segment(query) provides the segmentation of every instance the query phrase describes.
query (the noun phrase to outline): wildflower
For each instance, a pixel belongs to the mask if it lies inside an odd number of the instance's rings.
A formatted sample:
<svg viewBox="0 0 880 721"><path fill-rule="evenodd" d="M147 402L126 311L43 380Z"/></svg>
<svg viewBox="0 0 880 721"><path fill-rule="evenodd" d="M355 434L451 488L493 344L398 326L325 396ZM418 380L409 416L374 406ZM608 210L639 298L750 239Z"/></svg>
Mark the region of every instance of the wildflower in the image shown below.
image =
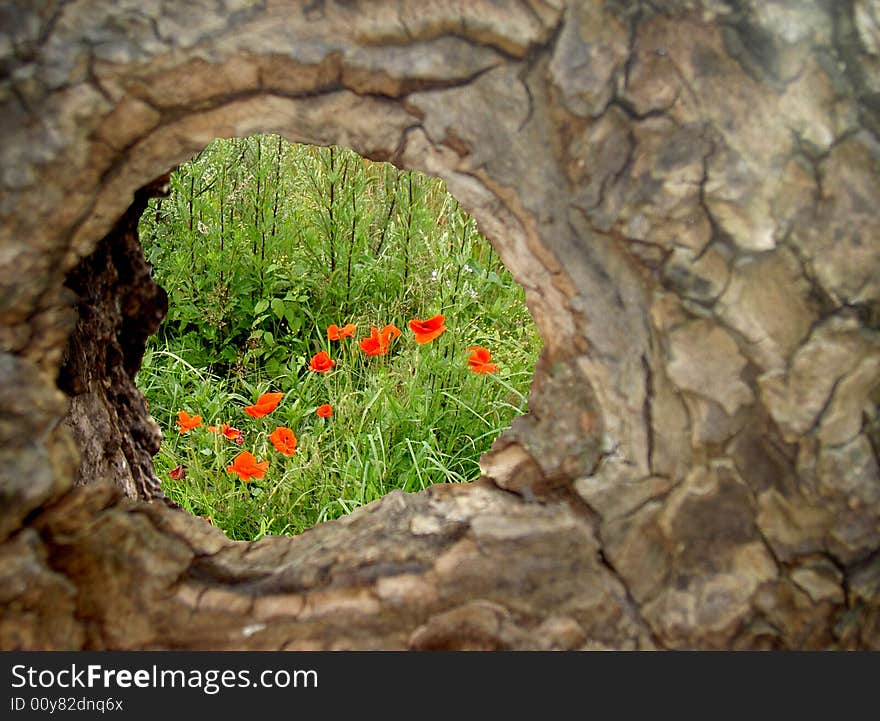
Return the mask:
<svg viewBox="0 0 880 721"><path fill-rule="evenodd" d="M221 427L220 431L223 436L229 440L233 440L237 441L242 435L242 431L233 427L226 423L223 423Z"/></svg>
<svg viewBox="0 0 880 721"><path fill-rule="evenodd" d="M257 462L255 456L247 451L243 451L234 458L232 465L226 467L227 473L237 473L243 482L248 482L253 478L263 478L269 465L269 460Z"/></svg>
<svg viewBox="0 0 880 721"><path fill-rule="evenodd" d="M316 415L320 417L325 418L332 416L333 412L333 407L329 404L323 404L316 409Z"/></svg>
<svg viewBox="0 0 880 721"><path fill-rule="evenodd" d="M186 475L186 470L182 465L178 465L169 472L169 477L174 480L182 480Z"/></svg>
<svg viewBox="0 0 880 721"><path fill-rule="evenodd" d="M181 410L178 414L177 424L180 430L180 434L184 434L193 429L202 425L202 419L201 415L190 416L186 411Z"/></svg>
<svg viewBox="0 0 880 721"><path fill-rule="evenodd" d="M320 373L326 373L336 364L330 358L326 351L321 351L310 359L309 366L310 370Z"/></svg>
<svg viewBox="0 0 880 721"><path fill-rule="evenodd" d="M491 362L491 355L488 349L478 346L474 346L467 350L473 351L468 361L468 364L472 372L479 374L495 373L498 369L498 365Z"/></svg>
<svg viewBox="0 0 880 721"><path fill-rule="evenodd" d="M256 404L244 408L245 412L249 415L255 418L260 418L272 412L277 407L284 395L283 393L267 393L259 396Z"/></svg>
<svg viewBox="0 0 880 721"><path fill-rule="evenodd" d="M298 441L291 429L284 427L278 427L269 435L269 439L277 451L287 456L292 456L295 452Z"/></svg>
<svg viewBox="0 0 880 721"><path fill-rule="evenodd" d="M415 339L418 344L425 344L441 335L447 328L444 323L445 319L445 315L439 314L426 320L414 319L409 321L409 327L415 335Z"/></svg>
<svg viewBox="0 0 880 721"><path fill-rule="evenodd" d="M360 341L359 346L364 353L368 355L383 355L387 353L390 342L400 335L401 331L393 325L388 324L380 331L375 327L371 327L371 336Z"/></svg>
<svg viewBox="0 0 880 721"><path fill-rule="evenodd" d="M356 328L354 324L350 323L341 328L335 324L329 325L327 331L328 339L334 341L349 337L354 335Z"/></svg>
<svg viewBox="0 0 880 721"><path fill-rule="evenodd" d="M216 426L208 426L208 430L213 433L220 433L229 440L237 441L239 437L243 435L241 430L232 427L227 423L223 423L219 428Z"/></svg>

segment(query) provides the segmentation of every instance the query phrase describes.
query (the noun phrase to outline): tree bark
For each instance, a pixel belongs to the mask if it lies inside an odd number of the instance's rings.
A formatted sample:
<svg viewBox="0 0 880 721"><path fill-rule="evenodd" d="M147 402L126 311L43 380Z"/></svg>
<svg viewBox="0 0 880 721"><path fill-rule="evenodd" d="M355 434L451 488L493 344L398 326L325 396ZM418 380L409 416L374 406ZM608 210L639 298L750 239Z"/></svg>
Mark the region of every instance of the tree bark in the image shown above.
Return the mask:
<svg viewBox="0 0 880 721"><path fill-rule="evenodd" d="M97 479L112 481L128 498L167 501L153 469L152 457L158 452L162 438L161 430L151 416L144 398L135 385L135 377L140 368L148 337L157 331L167 312L167 293L153 281L138 236L138 223L150 197L166 195L168 179L167 175L138 191L132 204L119 221L93 252L68 274L64 285L77 294L77 324L68 341L57 381L58 386L71 400L63 425L69 428L80 454L80 464L74 476L75 485L84 485Z"/></svg>
<svg viewBox="0 0 880 721"><path fill-rule="evenodd" d="M296 13L286 3L249 4L229 15L183 3L170 10L148 0L136 12L106 0L100 12L80 12L78 3L5 8L13 35L2 50L0 252L0 648L880 648L880 234L880 112L880 7L872 0L839 3L514 1L507 3L314 3ZM162 304L130 237L141 189L217 137L276 131L292 141L350 146L365 156L442 176L522 285L545 343L530 396L530 409L483 459L480 482L398 493L295 537L233 544L205 522L159 503L149 461L158 439L130 382Z"/></svg>

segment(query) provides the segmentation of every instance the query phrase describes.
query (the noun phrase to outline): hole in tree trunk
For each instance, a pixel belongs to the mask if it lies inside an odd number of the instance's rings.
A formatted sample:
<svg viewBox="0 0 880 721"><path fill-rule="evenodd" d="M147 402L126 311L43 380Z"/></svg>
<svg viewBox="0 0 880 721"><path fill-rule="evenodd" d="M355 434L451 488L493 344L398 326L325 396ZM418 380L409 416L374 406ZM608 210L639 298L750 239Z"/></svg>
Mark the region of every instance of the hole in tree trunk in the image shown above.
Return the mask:
<svg viewBox="0 0 880 721"><path fill-rule="evenodd" d="M238 12L155 12L147 23L125 3L94 0L91 14L70 3L14 3L6 68L0 215L0 590L0 646L11 648L848 648L880 648L880 455L877 212L876 17L864 3L690 3L430 3L398 3L394 12L373 11L372 3L313 3L301 14L280 3L252 3ZM393 493L345 521L253 544L232 543L200 519L152 503L128 502L100 483L70 491L70 482L113 481L130 499L162 498L152 459L162 437L134 385L144 346L164 311L135 233L150 191L134 191L218 138L270 130L304 143L349 145L368 157L439 174L475 217L526 291L545 344L530 396L530 409L482 460L483 482L438 485L416 494ZM78 299L80 326L69 346L72 298Z"/></svg>
<svg viewBox="0 0 880 721"><path fill-rule="evenodd" d="M109 476L132 497L158 497L157 477L167 498L240 540L297 532L344 514L397 488L415 492L437 482L466 482L480 476L479 459L513 418L525 412L540 341L520 287L440 180L366 160L346 148L292 145L276 135L217 140L178 170L144 189L111 236L69 276L68 285L80 296L80 329L69 350L63 388L75 398L76 420L70 421L84 448L100 445L89 433L99 430L105 445L83 454L79 482ZM132 417L140 447L114 443L107 427ZM131 382L134 377L164 438L162 444ZM98 356L85 361L85 340L102 342ZM275 394L272 410L254 407L265 394ZM102 377L98 392L88 390L95 371ZM167 318L156 328L166 305L164 287L169 299ZM320 365L321 352L333 362L326 370Z"/></svg>

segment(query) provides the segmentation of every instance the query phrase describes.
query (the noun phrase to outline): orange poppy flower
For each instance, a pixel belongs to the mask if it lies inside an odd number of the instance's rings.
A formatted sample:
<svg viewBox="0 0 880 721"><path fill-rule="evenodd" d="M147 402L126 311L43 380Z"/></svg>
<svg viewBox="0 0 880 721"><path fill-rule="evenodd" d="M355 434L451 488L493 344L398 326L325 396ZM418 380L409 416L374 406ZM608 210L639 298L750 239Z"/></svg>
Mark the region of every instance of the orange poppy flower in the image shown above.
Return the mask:
<svg viewBox="0 0 880 721"><path fill-rule="evenodd" d="M236 440L242 435L242 431L233 427L228 424L224 423L221 427L221 434L225 437L230 440Z"/></svg>
<svg viewBox="0 0 880 721"><path fill-rule="evenodd" d="M353 336L356 330L356 325L350 323L341 328L335 324L329 325L327 331L328 339L334 341Z"/></svg>
<svg viewBox="0 0 880 721"><path fill-rule="evenodd" d="M186 411L181 410L178 414L177 424L179 427L180 434L184 434L193 429L202 425L202 419L201 415L190 416Z"/></svg>
<svg viewBox="0 0 880 721"><path fill-rule="evenodd" d="M235 441L242 435L242 431L231 426L227 423L223 423L219 429L219 431L226 439ZM210 430L214 429L214 432L217 432L217 428L212 426L208 428Z"/></svg>
<svg viewBox="0 0 880 721"><path fill-rule="evenodd" d="M364 353L368 355L383 355L387 353L390 342L399 336L401 332L395 325L388 324L380 331L375 327L371 327L371 336L360 341L359 346Z"/></svg>
<svg viewBox="0 0 880 721"><path fill-rule="evenodd" d="M309 366L310 370L320 373L327 373L336 363L331 359L326 351L321 351L310 359Z"/></svg>
<svg viewBox="0 0 880 721"><path fill-rule="evenodd" d="M243 451L234 458L232 465L226 467L227 473L237 473L243 482L248 482L253 478L263 478L269 465L269 460L257 462L253 454L247 451Z"/></svg>
<svg viewBox="0 0 880 721"><path fill-rule="evenodd" d="M415 341L419 344L425 344L441 335L447 328L444 323L445 319L445 315L439 314L425 320L415 319L409 320L409 327L415 335Z"/></svg>
<svg viewBox="0 0 880 721"><path fill-rule="evenodd" d="M288 456L292 456L295 452L298 441L291 429L284 427L278 427L269 435L269 439L277 451Z"/></svg>
<svg viewBox="0 0 880 721"><path fill-rule="evenodd" d="M270 393L262 394L254 405L243 408L247 414L255 418L260 418L272 412L277 407L284 395L283 393L278 392L276 393Z"/></svg>
<svg viewBox="0 0 880 721"><path fill-rule="evenodd" d="M169 477L174 480L182 480L186 475L186 470L182 465L178 465L169 472Z"/></svg>
<svg viewBox="0 0 880 721"><path fill-rule="evenodd" d="M316 415L320 417L325 418L332 416L333 412L333 407L329 404L323 404L316 409Z"/></svg>
<svg viewBox="0 0 880 721"><path fill-rule="evenodd" d="M474 346L468 349L473 352L468 360L468 364L472 372L479 374L495 373L498 369L498 365L491 362L491 355L488 349L478 346Z"/></svg>

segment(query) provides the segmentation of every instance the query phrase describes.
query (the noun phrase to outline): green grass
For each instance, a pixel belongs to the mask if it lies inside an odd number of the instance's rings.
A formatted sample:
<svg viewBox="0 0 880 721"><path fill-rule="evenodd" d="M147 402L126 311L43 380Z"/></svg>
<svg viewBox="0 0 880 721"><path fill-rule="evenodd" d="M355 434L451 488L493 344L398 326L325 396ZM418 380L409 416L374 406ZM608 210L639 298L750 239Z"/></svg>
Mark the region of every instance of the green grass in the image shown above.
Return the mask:
<svg viewBox="0 0 880 721"><path fill-rule="evenodd" d="M520 289L467 215L438 180L364 160L349 150L292 145L272 135L217 141L172 175L172 196L152 202L141 221L140 235L157 281L169 292L170 314L148 346L137 381L166 437L154 462L166 494L193 514L209 517L233 539L256 539L268 534L291 534L349 512L395 488L416 492L434 483L470 481L479 475L478 460L514 416L524 412L540 341ZM403 331L387 355L368 357L358 347L358 341L389 322ZM265 477L244 483L225 469L243 449L270 463ZM406 322L443 313L449 330L426 345L416 344ZM268 417L253 419L242 410L268 391L286 393L280 405ZM300 442L293 457L277 453L267 437L277 426L291 427ZM499 370L480 376L468 370L468 347L488 347ZM180 435L175 422L179 410L203 416L202 426ZM325 349L337 365L327 374L308 370L310 357ZM329 342L327 325L356 323L355 337ZM241 446L206 428L226 422L243 431ZM314 412L323 402L333 405L334 416L322 420ZM168 473L180 465L186 477L174 481Z"/></svg>

